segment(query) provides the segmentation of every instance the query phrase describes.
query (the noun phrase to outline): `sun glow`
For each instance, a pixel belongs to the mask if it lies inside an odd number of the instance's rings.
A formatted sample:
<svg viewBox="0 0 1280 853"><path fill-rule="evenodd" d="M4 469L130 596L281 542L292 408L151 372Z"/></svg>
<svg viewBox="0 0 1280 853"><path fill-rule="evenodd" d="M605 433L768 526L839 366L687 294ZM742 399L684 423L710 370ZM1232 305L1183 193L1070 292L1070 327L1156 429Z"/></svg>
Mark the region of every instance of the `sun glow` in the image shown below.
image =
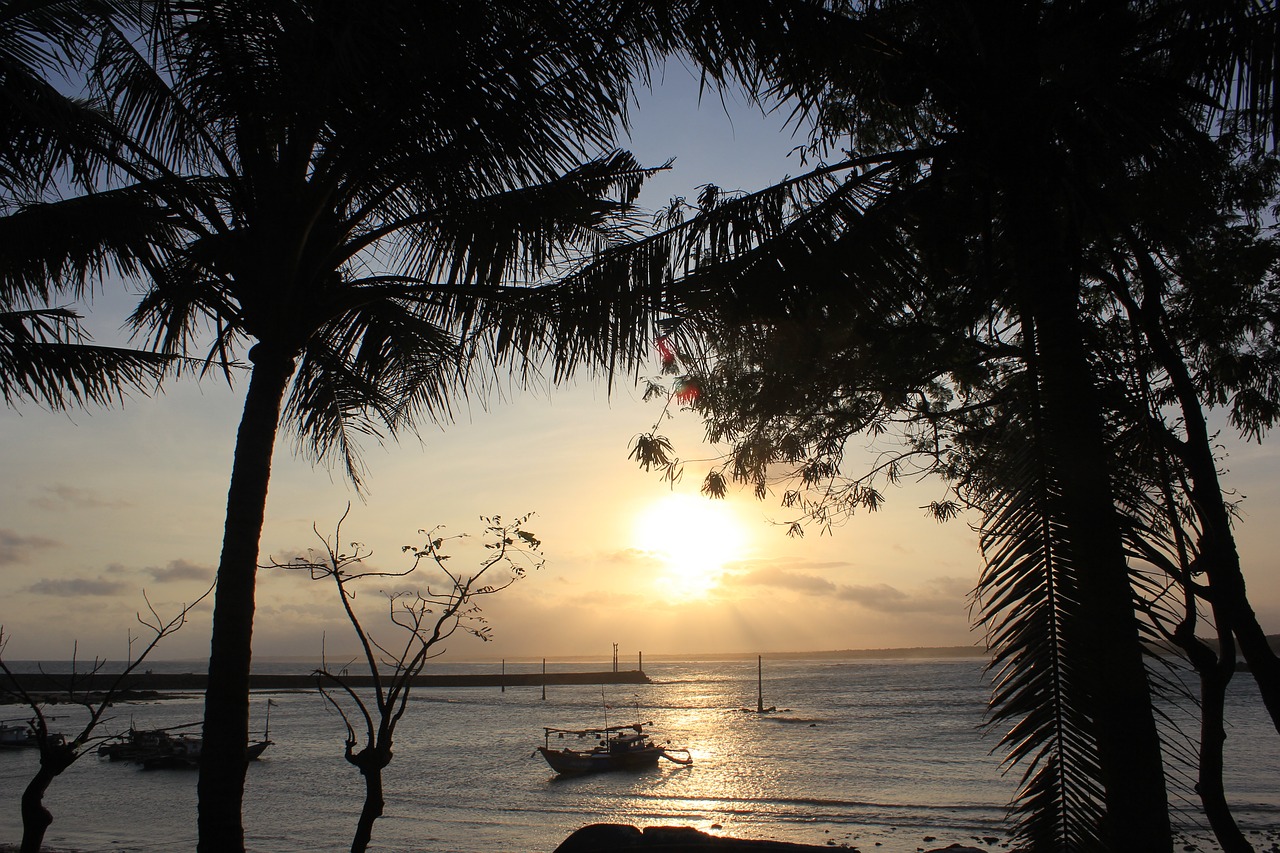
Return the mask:
<svg viewBox="0 0 1280 853"><path fill-rule="evenodd" d="M657 580L665 593L677 600L704 597L717 585L726 565L745 556L747 536L744 526L730 505L725 502L686 494L668 494L637 516L634 524L633 539L635 547L658 560L665 569Z"/></svg>

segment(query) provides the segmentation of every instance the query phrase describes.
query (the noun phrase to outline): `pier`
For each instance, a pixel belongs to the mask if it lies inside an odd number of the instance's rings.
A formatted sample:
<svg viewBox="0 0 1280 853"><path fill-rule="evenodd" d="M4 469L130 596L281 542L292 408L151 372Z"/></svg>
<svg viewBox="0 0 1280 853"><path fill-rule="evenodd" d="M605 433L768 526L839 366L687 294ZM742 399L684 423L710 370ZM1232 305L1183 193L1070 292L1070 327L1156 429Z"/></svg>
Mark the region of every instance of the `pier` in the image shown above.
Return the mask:
<svg viewBox="0 0 1280 853"><path fill-rule="evenodd" d="M650 678L641 670L612 671L422 674L413 679L413 687L502 687L555 685L650 684ZM77 693L105 691L111 687L116 675L108 673L70 675L51 673L19 673L14 675L27 692L47 696L66 693L71 685ZM117 689L121 692L202 692L206 688L206 674L152 673L135 673L126 678ZM250 674L250 690L308 690L317 687L317 675L311 674ZM372 676L364 674L336 675L345 684L358 688L374 686ZM5 678L0 684L0 695L10 694L11 686Z"/></svg>

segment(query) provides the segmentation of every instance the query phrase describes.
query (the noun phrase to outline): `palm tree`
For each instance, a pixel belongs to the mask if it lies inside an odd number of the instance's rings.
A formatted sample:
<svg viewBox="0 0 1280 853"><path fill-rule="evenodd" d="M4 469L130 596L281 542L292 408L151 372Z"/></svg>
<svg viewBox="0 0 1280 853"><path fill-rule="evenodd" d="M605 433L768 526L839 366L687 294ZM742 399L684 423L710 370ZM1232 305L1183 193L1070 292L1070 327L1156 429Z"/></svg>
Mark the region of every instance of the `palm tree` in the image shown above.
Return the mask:
<svg viewBox="0 0 1280 853"><path fill-rule="evenodd" d="M88 192L33 202L0 223L7 264L27 282L84 282L102 265L75 262L95 258L144 280L149 289L131 319L160 353L181 354L205 346L206 360L233 375L247 347L248 387L235 447L214 612L199 789L200 850L243 849L242 808L255 578L273 450L282 422L316 460L339 462L358 486L362 475L356 440L362 435L393 436L424 418L448 419L451 399L469 387L474 356L530 370L543 342L566 341L555 369L642 352L647 329L598 297L572 323L594 322L602 346L546 335L546 320L515 298L525 287L575 273L574 295L591 297L591 281L624 293L617 266L582 273L586 254L616 244L633 232L628 207L647 173L628 153L609 150L637 63L645 59L655 22L642 10L623 3L615 17L567 0L354 4L325 0L176 0L148 4L150 15L139 28L101 26L89 80L94 106L110 118L112 133ZM35 216L44 226L34 242L12 239Z"/></svg>

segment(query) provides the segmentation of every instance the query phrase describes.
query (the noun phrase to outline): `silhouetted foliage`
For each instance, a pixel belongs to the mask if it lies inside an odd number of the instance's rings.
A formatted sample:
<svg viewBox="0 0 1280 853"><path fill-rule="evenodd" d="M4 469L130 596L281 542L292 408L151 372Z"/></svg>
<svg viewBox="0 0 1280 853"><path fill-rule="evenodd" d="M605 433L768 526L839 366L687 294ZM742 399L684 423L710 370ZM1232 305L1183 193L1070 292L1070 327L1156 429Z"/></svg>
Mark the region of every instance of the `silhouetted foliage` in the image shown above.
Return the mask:
<svg viewBox="0 0 1280 853"><path fill-rule="evenodd" d="M366 795L352 844L352 853L363 853L370 843L374 821L382 816L385 803L382 772L392 761L394 731L407 709L414 681L428 661L442 655L446 649L437 647L460 630L482 640L490 640L490 629L478 601L505 589L529 571L542 567L541 541L524 527L530 515L506 521L500 516L483 517L486 555L473 575L451 569L445 547L466 535L444 536L440 528L419 531L424 544L402 546L402 553L413 555L409 568L399 571L381 571L364 567L374 551L355 541L343 549L341 528L350 510L349 504L331 539L316 533L323 543L323 555L311 552L288 563L270 562L269 567L308 571L313 580L333 580L346 617L354 631L373 686L372 702L346 679L347 666L336 675L325 662L316 673L324 699L340 714L346 728L344 757L365 777ZM389 603L388 620L400 631L399 642L376 640L356 613L354 583L370 578L407 578L425 565L432 570L425 589L383 591ZM363 729L362 737L355 732L357 724Z"/></svg>
<svg viewBox="0 0 1280 853"><path fill-rule="evenodd" d="M1162 589L1192 575L1165 558L1153 576L1128 563L1174 541L1165 507L1186 508L1198 551L1213 556L1191 563L1225 605L1217 620L1253 644L1256 622L1249 610L1201 409L1231 400L1245 430L1274 420L1274 243L1256 227L1235 227L1232 216L1256 216L1272 199L1265 149L1274 130L1274 4L1168 2L1115 4L887 1L757 3L760 16L710 12L695 52L713 77L726 68L817 121L814 170L753 194L708 191L667 211L659 238L687 267L678 305L686 318L666 344L712 440L729 442L733 452L703 485L714 496L734 480L765 496L781 468L791 480L782 502L798 511L792 531L880 505L882 486L909 474L941 473L956 491L926 508L937 518L976 508L987 566L979 587L979 622L988 628L998 679L991 724L1004 726L1010 764L1022 766L1021 833L1030 845L1170 848L1160 751L1140 643L1186 616L1179 596L1166 606ZM854 435L902 437L865 476L843 475L845 443ZM633 444L633 457L676 477L682 465L656 426ZM1245 250L1231 262L1209 249L1215 233ZM1254 645L1266 694L1275 655ZM1183 422L1162 423L1175 400Z"/></svg>
<svg viewBox="0 0 1280 853"><path fill-rule="evenodd" d="M40 755L39 769L23 791L20 804L23 829L20 853L39 853L46 833L54 818L43 803L43 797L51 783L86 752L111 736L98 735L97 731L125 681L147 658L160 642L185 625L189 613L214 590L210 588L189 604L184 604L176 616L166 619L159 614L144 593L147 605L147 615L137 614L137 621L151 632L151 640L109 683L106 689L88 690L85 685L105 669L108 661L96 658L87 673L77 672L77 655L73 653L71 672L58 701L83 707L89 715L87 721L70 741L63 734L52 732L43 706L49 697L29 693L4 660L3 653L8 639L0 626L0 669L8 678L9 690L31 709L33 717L30 723Z"/></svg>
<svg viewBox="0 0 1280 853"><path fill-rule="evenodd" d="M247 356L248 389L234 456L216 595L199 788L200 850L222 852L243 849L241 811L256 567L273 449L281 424L296 437L298 449L322 462L337 462L360 487L359 439L386 440L427 421L449 421L457 397L483 391L499 369L526 380L547 363L556 379L581 366L606 370L638 360L646 350L656 299L628 299L634 286L648 286L648 266L615 262L587 265L593 253L622 244L636 231L630 206L649 171L613 145L635 74L647 61L664 15L642 4L619 4L612 11L570 0L356 4L318 0L154 0L125 4L137 14L130 24L92 17L64 32L84 42L66 66L85 91L79 100L42 88L56 116L11 151L22 164L23 205L0 211L0 293L84 292L110 272L147 288L131 322L136 333L163 355L203 354L208 367L235 378L238 357ZM557 286L535 301L524 294L554 282Z"/></svg>

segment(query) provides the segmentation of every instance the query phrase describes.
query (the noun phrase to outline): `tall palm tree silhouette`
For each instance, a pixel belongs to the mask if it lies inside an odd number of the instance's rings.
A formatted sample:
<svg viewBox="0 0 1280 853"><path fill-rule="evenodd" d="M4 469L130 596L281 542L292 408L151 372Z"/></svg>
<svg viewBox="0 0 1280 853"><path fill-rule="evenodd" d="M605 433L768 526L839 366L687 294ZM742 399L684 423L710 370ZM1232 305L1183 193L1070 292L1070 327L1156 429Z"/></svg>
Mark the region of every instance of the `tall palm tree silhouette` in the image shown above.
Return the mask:
<svg viewBox="0 0 1280 853"><path fill-rule="evenodd" d="M234 377L247 366L248 386L236 440L215 602L199 788L200 850L240 850L256 567L273 451L282 424L315 459L340 463L358 487L362 473L356 438L393 435L425 419L448 419L452 399L472 386L472 359L529 372L549 352L557 373L643 351L645 327L616 296L628 290L626 264L583 270L588 257L631 236L630 205L647 173L629 154L612 149L634 73L647 56L656 19L623 3L615 16L566 0L348 3L331 0L173 0L138 4L131 25L105 19L94 27L89 98L101 137L77 136L92 172L78 176L80 192L36 198L1 224L11 235L38 218L40 239L7 241L6 251L23 282L85 282L111 264L148 285L131 322L160 354L196 352ZM569 275L575 283L536 304L517 298L522 290Z"/></svg>

